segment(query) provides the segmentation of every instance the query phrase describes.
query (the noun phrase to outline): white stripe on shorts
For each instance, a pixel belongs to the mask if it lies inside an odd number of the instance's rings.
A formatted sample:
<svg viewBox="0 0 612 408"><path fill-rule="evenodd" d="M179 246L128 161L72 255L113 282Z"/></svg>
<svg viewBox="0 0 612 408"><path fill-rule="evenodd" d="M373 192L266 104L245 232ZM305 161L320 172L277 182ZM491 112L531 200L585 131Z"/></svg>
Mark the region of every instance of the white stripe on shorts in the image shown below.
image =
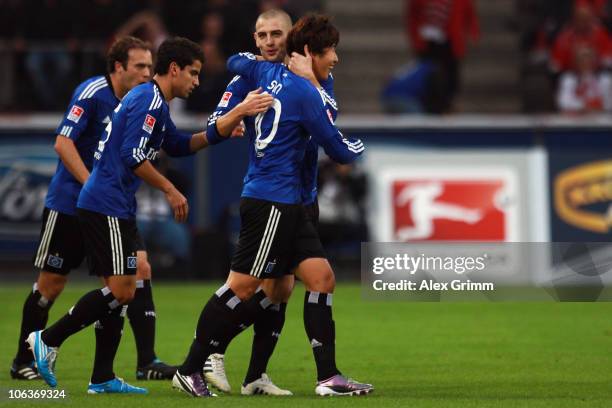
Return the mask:
<svg viewBox="0 0 612 408"><path fill-rule="evenodd" d="M268 220L257 255L250 273L251 276L259 277L265 265L265 261L268 257L269 253L277 228L281 213L276 207L272 206Z"/></svg>
<svg viewBox="0 0 612 408"><path fill-rule="evenodd" d="M113 261L113 275L124 275L124 270L122 246L121 236L119 226L118 219L114 217L107 216L109 227L110 232L111 250Z"/></svg>
<svg viewBox="0 0 612 408"><path fill-rule="evenodd" d="M53 233L57 218L58 213L54 210L50 210L49 213L42 238L38 249L36 258L35 262L35 266L43 270L45 264L45 260L48 254L49 246Z"/></svg>

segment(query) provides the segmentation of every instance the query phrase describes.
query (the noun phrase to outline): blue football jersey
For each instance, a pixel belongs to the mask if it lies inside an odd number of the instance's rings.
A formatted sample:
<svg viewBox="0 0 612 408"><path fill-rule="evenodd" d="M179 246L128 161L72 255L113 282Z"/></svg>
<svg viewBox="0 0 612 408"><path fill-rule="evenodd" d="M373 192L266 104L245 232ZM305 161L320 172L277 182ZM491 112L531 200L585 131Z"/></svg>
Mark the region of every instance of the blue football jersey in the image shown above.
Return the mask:
<svg viewBox="0 0 612 408"><path fill-rule="evenodd" d="M217 119L233 109L236 105L244 100L249 92L257 88L251 81L240 75L236 75L228 84L215 111L210 115L207 125L207 133L208 139L211 144L215 144L228 139L218 135L216 127L216 123ZM309 205L316 201L317 195L318 157L318 146L314 140L310 138L307 144L301 172L302 186L302 204ZM337 104L334 98L333 83L333 77L331 75L328 79L320 83L326 95L326 109L335 121L337 114ZM255 147L253 142L255 133L255 124L252 118L248 117L244 120L246 128L245 134L251 141L249 148L251 152Z"/></svg>
<svg viewBox="0 0 612 408"><path fill-rule="evenodd" d="M301 171L302 189L302 204L309 205L316 201L318 192L317 188L318 168L318 153L319 147L311 136L306 148L304 160ZM323 89L322 93L325 99L325 106L326 112L332 121L335 123L338 111L337 103L334 98L333 83L333 77L331 73L328 79L320 83Z"/></svg>
<svg viewBox="0 0 612 408"><path fill-rule="evenodd" d="M315 144L321 146L332 159L341 163L349 163L356 159L363 151L363 144L358 140L345 138L334 125L332 116L326 107L325 92L317 89L306 80L290 72L285 65L266 62L257 62L252 54L243 53L230 57L228 67L230 71L240 74L256 88L260 86L275 97L274 102L269 111L252 118L254 131L249 137L253 147L250 152L249 167L244 182L242 196L291 204L301 203L303 190L302 175L306 146L311 134Z"/></svg>
<svg viewBox="0 0 612 408"><path fill-rule="evenodd" d="M114 109L120 101L115 95L109 78L104 76L96 76L85 81L78 86L72 96L69 106L55 133L69 138L73 141L80 156L87 169L91 172L93 163L93 153L105 128L110 121ZM46 197L45 206L58 212L75 216L77 199L82 186L67 169L61 160L58 160L57 170L50 183Z"/></svg>
<svg viewBox="0 0 612 408"><path fill-rule="evenodd" d="M182 156L191 154L190 147L191 135L177 130L169 115L169 107L158 85L153 81L134 87L115 109L112 118L99 142L94 155L96 163L90 177L83 187L78 199L77 207L124 219L134 219L136 210L135 194L142 180L132 171L145 160L155 161L158 156L160 148L172 156Z"/></svg>

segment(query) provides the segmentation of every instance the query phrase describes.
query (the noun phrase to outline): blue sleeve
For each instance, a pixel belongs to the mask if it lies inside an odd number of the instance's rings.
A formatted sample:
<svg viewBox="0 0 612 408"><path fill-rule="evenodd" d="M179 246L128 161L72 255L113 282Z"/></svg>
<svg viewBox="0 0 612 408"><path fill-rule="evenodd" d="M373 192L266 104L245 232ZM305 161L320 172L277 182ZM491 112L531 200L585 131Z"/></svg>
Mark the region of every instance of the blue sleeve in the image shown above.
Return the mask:
<svg viewBox="0 0 612 408"><path fill-rule="evenodd" d="M325 105L331 115L334 122L336 120L338 112L338 107L337 103L335 99L335 95L333 85L334 87L334 78L330 72L329 78L325 80L320 82L323 89L322 96L325 100Z"/></svg>
<svg viewBox="0 0 612 408"><path fill-rule="evenodd" d="M132 99L126 105L122 105L120 109L125 109L126 121L125 119L124 137L120 149L120 156L125 165L130 168L135 168L147 159L145 148L153 132L153 130L160 120L162 115L162 109L155 102L156 96L152 93L143 93ZM149 111L149 107L155 108Z"/></svg>
<svg viewBox="0 0 612 408"><path fill-rule="evenodd" d="M302 104L302 124L318 145L320 145L331 159L342 164L346 164L351 162L361 155L364 149L364 145L359 139L347 138L337 129L324 104L324 96L317 91L314 87L310 86L305 89L304 96L301 100Z"/></svg>
<svg viewBox="0 0 612 408"><path fill-rule="evenodd" d="M217 119L221 117L234 108L238 104L243 101L246 96L253 88L251 84L239 75L236 75L228 84L224 93L215 110L208 119L206 132L208 143L211 145L217 144L230 138L219 134L216 125Z"/></svg>
<svg viewBox="0 0 612 408"><path fill-rule="evenodd" d="M193 136L192 134L178 130L169 116L165 124L166 128L166 131L164 139L161 146L163 150L173 157L187 156L193 154L190 147L190 143Z"/></svg>
<svg viewBox="0 0 612 408"><path fill-rule="evenodd" d="M251 82L256 83L262 72L267 70L275 64L264 61L257 61L255 55L245 52L231 56L227 61L227 67L230 72L240 75L244 77Z"/></svg>
<svg viewBox="0 0 612 408"><path fill-rule="evenodd" d="M65 136L74 141L78 140L83 131L86 129L90 118L95 118L95 111L97 106L96 99L90 98L78 100L78 93L75 93L72 98L68 108L63 117L56 131L56 134Z"/></svg>

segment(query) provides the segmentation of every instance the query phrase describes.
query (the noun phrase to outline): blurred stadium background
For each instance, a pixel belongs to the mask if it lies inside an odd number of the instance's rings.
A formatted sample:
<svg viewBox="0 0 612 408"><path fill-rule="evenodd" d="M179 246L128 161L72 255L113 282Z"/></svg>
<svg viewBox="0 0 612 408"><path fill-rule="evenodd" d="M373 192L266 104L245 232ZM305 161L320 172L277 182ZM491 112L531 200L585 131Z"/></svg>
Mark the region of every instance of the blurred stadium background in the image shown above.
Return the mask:
<svg viewBox="0 0 612 408"><path fill-rule="evenodd" d="M9 358L14 354L21 304L37 273L30 260L37 243L45 194L58 160L53 148L55 129L75 84L104 70L104 53L114 37L131 33L157 45L170 34L183 35L202 43L207 58L199 89L188 101L171 103L178 127L200 132L231 76L225 69L225 59L236 51L253 50L251 33L257 13L271 7L283 7L295 18L312 9L333 15L341 33L335 77L340 129L362 139L367 147L363 160L352 166L338 166L322 158L319 185L322 240L340 280L359 280L361 241L609 242L612 222L612 81L609 72L612 61L612 0L111 0L0 0L0 307L4 312L0 324L5 340L0 345L0 390L16 385L8 380ZM335 314L338 330L339 358L353 376L376 383L377 392L367 399L336 402L347 405L417 406L610 407L610 304L434 304L363 302L357 282L339 284ZM189 197L191 212L187 225L174 224L164 198L145 186L139 193L139 224L147 243L154 279L173 281L155 286L159 314L158 351L169 362L181 361L203 301L217 284L190 284L190 280L224 280L239 228L238 201L247 160L247 140L234 140L182 160L161 159L160 167ZM311 406L313 364L301 323L300 291L289 308L290 317L271 370L296 392L294 406ZM77 406L91 403L83 394L91 358L91 329L68 343L57 369ZM52 312L51 321L62 315L84 289L96 284L83 267L69 278L82 282L69 286ZM235 387L246 366L250 337L242 335L228 351L228 372ZM418 209L445 203L476 212L469 220L427 215ZM171 394L167 383L155 383L148 404L168 406L190 403ZM133 341L123 341L116 365L118 372L133 380ZM243 406L243 400L231 397L223 402ZM118 397L118 406L134 404ZM265 398L260 404L282 404Z"/></svg>
<svg viewBox="0 0 612 408"><path fill-rule="evenodd" d="M601 0L431 0L355 0L183 1L178 4L162 0L119 1L9 0L0 2L0 269L3 278L32 277L29 260L37 242L46 187L57 164L52 145L55 127L75 85L85 78L103 72L106 47L120 34L135 34L157 45L169 35L180 34L201 42L207 57L199 90L186 101L172 101L176 124L188 130L201 130L231 76L225 69L224 60L234 52L253 49L251 33L256 15L269 7L284 7L295 19L307 11L317 10L331 14L340 30L339 64L335 72L340 128L364 140L369 150L356 166L339 166L322 159L320 176L321 236L340 276L357 278L361 241L397 241L399 229L431 224L407 240L538 241L607 241L610 236L612 186L611 131L612 89L608 71L612 58L612 45L607 33L612 21L612 2ZM239 225L237 205L247 158L247 141L241 140L215 147L186 160L161 160L165 172L189 195L192 212L187 226L173 224L164 198L145 186L139 194L139 223L147 242L157 278L224 278ZM402 191L425 183L438 192L418 192L421 203L447 203L479 211L479 218L470 222L419 214L413 200L398 200Z"/></svg>

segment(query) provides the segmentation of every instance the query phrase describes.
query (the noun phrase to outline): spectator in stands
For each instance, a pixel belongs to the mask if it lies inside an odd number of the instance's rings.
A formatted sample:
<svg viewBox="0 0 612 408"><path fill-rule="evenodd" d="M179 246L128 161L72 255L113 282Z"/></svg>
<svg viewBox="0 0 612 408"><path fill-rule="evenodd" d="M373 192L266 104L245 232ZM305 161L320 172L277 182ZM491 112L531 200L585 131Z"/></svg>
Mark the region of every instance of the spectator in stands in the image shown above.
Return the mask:
<svg viewBox="0 0 612 408"><path fill-rule="evenodd" d="M169 36L164 23L158 13L152 10L144 10L135 14L131 17L119 28L115 34L115 37L133 36L139 38L153 46L155 51L163 41Z"/></svg>
<svg viewBox="0 0 612 408"><path fill-rule="evenodd" d="M15 85L16 71L16 53L22 50L21 44L15 38L18 32L20 20L21 4L20 0L0 0L0 110L16 108L14 103L16 83Z"/></svg>
<svg viewBox="0 0 612 408"><path fill-rule="evenodd" d="M434 103L438 103L444 99L444 90L440 91L436 89L436 85L440 85L440 81L434 81L433 71L435 67L433 62L426 61L415 61L400 68L387 83L384 88L382 93L381 102L383 108L386 113L399 114L434 112L440 108L426 105L428 101L434 101Z"/></svg>
<svg viewBox="0 0 612 408"><path fill-rule="evenodd" d="M529 54L527 62L531 65L541 64L545 64L547 70L549 63L549 52L558 34L565 25L571 20L574 7L575 0L517 0L517 22L521 37L520 42L521 50Z"/></svg>
<svg viewBox="0 0 612 408"><path fill-rule="evenodd" d="M445 98L440 102L439 113L452 111L452 104L455 96L459 89L460 63L465 54L467 38L469 35L475 42L478 38L479 34L478 20L472 0L407 0L405 18L406 26L413 47L420 58L436 63L438 75L437 80L442 82Z"/></svg>
<svg viewBox="0 0 612 408"><path fill-rule="evenodd" d="M61 109L72 86L71 75L74 70L74 61L75 53L78 49L78 42L71 15L68 11L72 4L67 0L46 0L42 1L24 1L22 7L21 20L19 24L19 42L23 44L25 52L25 67L29 81L33 86L33 93L39 108L46 110Z"/></svg>
<svg viewBox="0 0 612 408"><path fill-rule="evenodd" d="M557 105L559 110L563 112L583 113L586 112L612 111L612 78L609 73L601 72L598 71L598 61L594 50L587 47L580 47L575 52L575 70L564 72L560 78L557 96Z"/></svg>
<svg viewBox="0 0 612 408"><path fill-rule="evenodd" d="M555 42L552 50L551 69L553 73L558 74L568 70L572 70L576 68L574 64L577 61L575 53L577 49L587 47L595 51L596 57L602 68L608 68L612 67L612 50L610 38L606 30L602 25L588 1L580 0L576 2L573 19L570 24L561 31Z"/></svg>
<svg viewBox="0 0 612 408"><path fill-rule="evenodd" d="M612 0L576 0L579 2L584 2L590 4L592 7L596 16L602 23L609 33L612 28Z"/></svg>
<svg viewBox="0 0 612 408"><path fill-rule="evenodd" d="M187 109L196 112L211 112L216 107L221 96L227 84L233 76L225 67L226 55L224 54L222 45L226 23L220 11L212 11L205 14L201 19L200 34L200 44L204 52L206 63L203 67L200 78L200 86L193 91L187 102Z"/></svg>

